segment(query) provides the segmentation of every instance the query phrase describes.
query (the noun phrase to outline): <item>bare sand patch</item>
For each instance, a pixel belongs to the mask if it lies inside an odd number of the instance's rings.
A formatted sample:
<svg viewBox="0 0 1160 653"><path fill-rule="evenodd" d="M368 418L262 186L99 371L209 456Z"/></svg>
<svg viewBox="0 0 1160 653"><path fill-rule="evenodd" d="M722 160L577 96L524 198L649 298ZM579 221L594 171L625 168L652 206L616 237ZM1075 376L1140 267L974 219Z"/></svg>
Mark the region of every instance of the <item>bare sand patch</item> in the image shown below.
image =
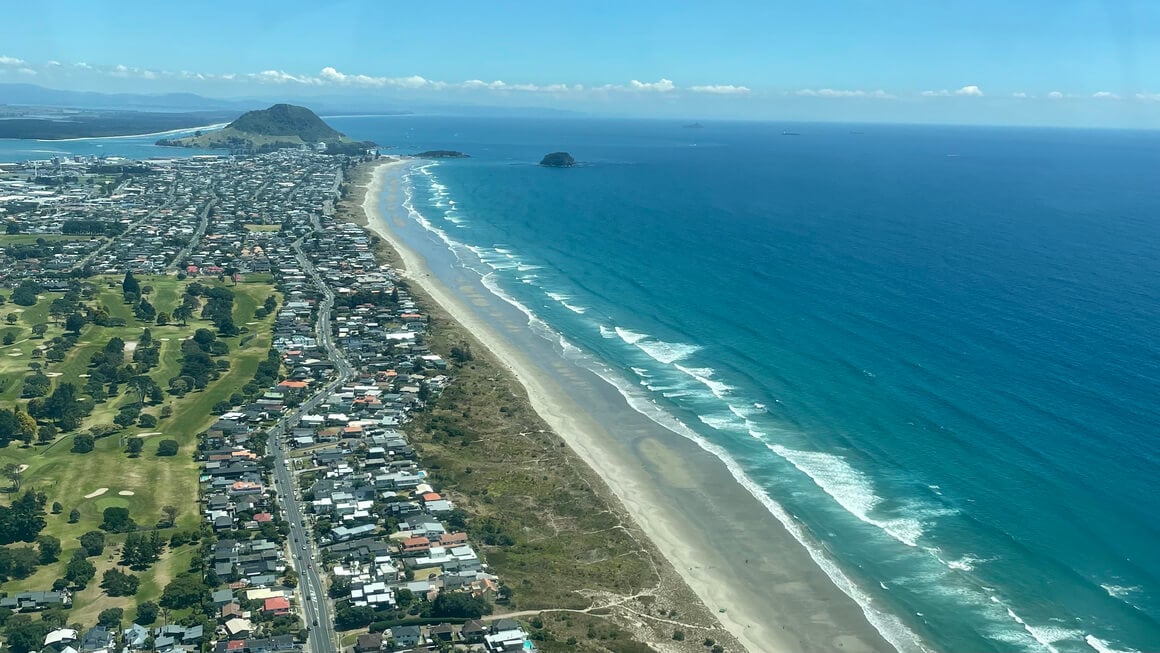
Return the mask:
<svg viewBox="0 0 1160 653"><path fill-rule="evenodd" d="M16 352L12 352L7 355L10 357L18 357L24 355L20 352L18 351Z"/></svg>
<svg viewBox="0 0 1160 653"><path fill-rule="evenodd" d="M132 355L135 351L138 345L138 341L125 341L124 348L124 352L126 356L131 359Z"/></svg>
<svg viewBox="0 0 1160 653"><path fill-rule="evenodd" d="M159 338L160 341L166 341L166 342L170 340L170 338L168 338L162 337L164 338Z"/></svg>
<svg viewBox="0 0 1160 653"><path fill-rule="evenodd" d="M122 490L117 492L117 494L121 496L134 496L135 492L128 490Z"/></svg>
<svg viewBox="0 0 1160 653"><path fill-rule="evenodd" d="M26 464L22 464L17 467L16 472L18 473L22 473L28 469L30 465Z"/></svg>
<svg viewBox="0 0 1160 653"><path fill-rule="evenodd" d="M89 374L81 374L77 376L80 378L89 378L92 376Z"/></svg>
<svg viewBox="0 0 1160 653"><path fill-rule="evenodd" d="M158 435L162 434L162 432L156 431L152 431L148 432L142 432L137 434L136 437L143 438L151 436Z"/></svg>
<svg viewBox="0 0 1160 653"><path fill-rule="evenodd" d="M106 486L95 490L84 496L84 498L89 499L105 494L109 490Z"/></svg>
<svg viewBox="0 0 1160 653"><path fill-rule="evenodd" d="M47 372L46 371L45 376L52 378L59 377L63 375L63 373L59 372Z"/></svg>

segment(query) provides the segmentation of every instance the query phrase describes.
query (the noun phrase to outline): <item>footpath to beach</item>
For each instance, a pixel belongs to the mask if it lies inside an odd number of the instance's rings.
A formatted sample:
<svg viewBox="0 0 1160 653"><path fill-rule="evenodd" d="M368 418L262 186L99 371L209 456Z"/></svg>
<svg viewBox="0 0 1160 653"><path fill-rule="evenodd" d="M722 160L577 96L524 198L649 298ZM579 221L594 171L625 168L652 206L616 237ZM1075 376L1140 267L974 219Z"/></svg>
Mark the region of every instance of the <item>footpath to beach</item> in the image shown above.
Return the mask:
<svg viewBox="0 0 1160 653"><path fill-rule="evenodd" d="M869 621L875 619L879 628L890 627L876 611L865 610L841 591L786 529L735 480L719 459L632 410L611 386L578 380L588 371L554 369L524 353L503 330L515 330L520 324L495 325L504 313L492 294L463 282L452 290L429 269L425 258L407 245L393 229L406 225L406 210L387 202L385 216L378 208L385 192L397 198L406 161L391 161L375 165L362 206L370 229L391 245L402 261L406 276L496 357L523 386L535 411L605 482L648 537L728 631L751 652L840 650L852 652L896 650ZM619 403L612 426L597 416ZM899 650L922 650L907 645Z"/></svg>

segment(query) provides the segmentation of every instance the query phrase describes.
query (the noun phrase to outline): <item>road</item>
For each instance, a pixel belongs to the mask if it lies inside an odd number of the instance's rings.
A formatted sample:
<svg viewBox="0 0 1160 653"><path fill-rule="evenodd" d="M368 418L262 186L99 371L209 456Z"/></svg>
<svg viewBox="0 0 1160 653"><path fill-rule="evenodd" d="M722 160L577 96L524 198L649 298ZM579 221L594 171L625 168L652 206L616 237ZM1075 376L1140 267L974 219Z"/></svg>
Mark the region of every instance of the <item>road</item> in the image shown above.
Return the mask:
<svg viewBox="0 0 1160 653"><path fill-rule="evenodd" d="M208 218L210 212L219 199L216 193L216 186L210 190L212 196L202 208L199 213L197 226L187 245L172 258L169 267L172 270L176 270L179 264L183 262L190 254L193 248L199 244L203 237L208 224Z"/></svg>
<svg viewBox="0 0 1160 653"><path fill-rule="evenodd" d="M175 179L169 190L165 202L161 205L155 208L139 219L129 224L123 233L130 233L141 224L155 216L159 212L170 207L174 204L179 179ZM109 237L108 240L73 266L73 270L81 270L114 243L120 241L120 235Z"/></svg>
<svg viewBox="0 0 1160 653"><path fill-rule="evenodd" d="M302 269L311 276L324 296L318 307L316 327L316 338L334 364L337 375L316 393L293 410L285 414L270 430L269 447L275 460L274 483L289 525L291 559L299 575L299 586L306 623L309 628L307 646L310 653L332 653L340 650L331 613L331 606L320 571L316 566L317 550L298 499L292 473L287 462L286 436L302 416L309 414L334 390L353 378L353 369L333 343L329 321L334 295L301 250L300 241L296 241L292 246Z"/></svg>

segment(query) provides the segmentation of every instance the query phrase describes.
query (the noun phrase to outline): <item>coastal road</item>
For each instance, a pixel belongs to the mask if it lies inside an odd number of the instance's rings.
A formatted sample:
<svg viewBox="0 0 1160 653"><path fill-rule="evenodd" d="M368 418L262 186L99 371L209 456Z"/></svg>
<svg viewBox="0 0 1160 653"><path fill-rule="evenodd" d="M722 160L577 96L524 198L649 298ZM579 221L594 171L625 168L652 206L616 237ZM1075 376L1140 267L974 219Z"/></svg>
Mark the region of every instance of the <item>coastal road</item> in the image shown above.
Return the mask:
<svg viewBox="0 0 1160 653"><path fill-rule="evenodd" d="M275 461L273 480L289 524L291 557L298 574L304 614L309 631L307 645L310 653L333 653L340 650L330 610L331 606L320 571L316 566L317 550L298 500L287 456L286 436L303 416L311 413L331 392L340 387L353 377L353 368L333 343L329 321L334 295L302 251L298 240L292 245L301 268L311 276L324 296L318 307L315 337L335 365L336 376L321 389L293 410L283 415L270 430L269 447Z"/></svg>

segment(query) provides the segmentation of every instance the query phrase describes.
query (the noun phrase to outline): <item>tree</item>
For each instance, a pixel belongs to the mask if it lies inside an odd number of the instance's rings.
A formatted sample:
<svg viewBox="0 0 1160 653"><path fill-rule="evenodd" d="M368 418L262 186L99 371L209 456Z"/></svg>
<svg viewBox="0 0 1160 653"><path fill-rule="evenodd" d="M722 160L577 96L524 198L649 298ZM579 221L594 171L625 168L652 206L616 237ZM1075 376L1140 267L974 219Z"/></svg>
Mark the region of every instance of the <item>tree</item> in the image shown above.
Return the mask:
<svg viewBox="0 0 1160 653"><path fill-rule="evenodd" d="M138 605L136 611L136 616L134 622L138 624L147 626L152 624L156 621L158 614L158 604L152 601L147 601Z"/></svg>
<svg viewBox="0 0 1160 653"><path fill-rule="evenodd" d="M26 443L30 443L35 434L37 433L38 427L35 419L25 411L20 411L15 414L20 425L19 430L19 435Z"/></svg>
<svg viewBox="0 0 1160 653"><path fill-rule="evenodd" d="M37 323L32 326L31 329L33 336L39 338L43 338L49 327L48 323Z"/></svg>
<svg viewBox="0 0 1160 653"><path fill-rule="evenodd" d="M74 438L71 450L72 452L84 454L93 451L95 444L93 436L82 433L76 435Z"/></svg>
<svg viewBox="0 0 1160 653"><path fill-rule="evenodd" d="M124 611L122 608L109 608L100 612L98 616L98 624L110 629L119 627L123 619Z"/></svg>
<svg viewBox="0 0 1160 653"><path fill-rule="evenodd" d="M130 297L135 298L141 294L141 288L139 283L133 275L131 271L126 271L122 284L123 295L128 302Z"/></svg>
<svg viewBox="0 0 1160 653"><path fill-rule="evenodd" d="M96 571L95 565L84 557L83 553L78 551L79 556L75 556L69 563L66 569L65 579L78 588L84 588L95 577Z"/></svg>
<svg viewBox="0 0 1160 653"><path fill-rule="evenodd" d="M180 322L183 327L187 324L187 320L192 316L193 310L189 307L183 305L175 308L172 312L172 318Z"/></svg>
<svg viewBox="0 0 1160 653"><path fill-rule="evenodd" d="M127 441L126 451L133 457L138 457L143 449L144 443L142 439L137 437L132 437Z"/></svg>
<svg viewBox="0 0 1160 653"><path fill-rule="evenodd" d="M173 609L181 609L197 605L209 599L209 589L203 582L199 574L192 572L185 572L177 576L164 588L160 603L162 607Z"/></svg>
<svg viewBox="0 0 1160 653"><path fill-rule="evenodd" d="M11 482L10 491L14 492L18 490L20 486L22 471L19 466L14 463L8 463L3 468L3 475Z"/></svg>
<svg viewBox="0 0 1160 653"><path fill-rule="evenodd" d="M170 314L166 312L162 311L157 313L156 318L156 324L159 326L163 326L168 325L171 319Z"/></svg>
<svg viewBox="0 0 1160 653"><path fill-rule="evenodd" d="M87 323L86 317L79 313L72 313L66 318L65 325L66 330L79 334L81 330Z"/></svg>
<svg viewBox="0 0 1160 653"><path fill-rule="evenodd" d="M35 305L38 300L38 295L41 290L40 285L32 281L26 280L21 282L13 292L10 298L12 302L18 305L28 307Z"/></svg>
<svg viewBox="0 0 1160 653"><path fill-rule="evenodd" d="M140 400L138 403L144 403L145 398L155 385L155 382L147 375L142 374L133 377L128 381L127 386L139 394Z"/></svg>
<svg viewBox="0 0 1160 653"><path fill-rule="evenodd" d="M479 597L474 597L464 592L441 592L432 603L431 613L433 617L448 617L477 619L481 616L492 612L492 607L483 599Z"/></svg>
<svg viewBox="0 0 1160 653"><path fill-rule="evenodd" d="M63 505L58 501L54 501L52 505L52 511L51 509L52 514L60 514L63 510Z"/></svg>
<svg viewBox="0 0 1160 653"><path fill-rule="evenodd" d="M169 439L170 440L162 440L159 442L157 456L177 456L179 445L177 441Z"/></svg>
<svg viewBox="0 0 1160 653"><path fill-rule="evenodd" d="M177 507L170 505L166 505L161 509L166 518L168 524L171 526L175 525L177 515L180 511Z"/></svg>
<svg viewBox="0 0 1160 653"><path fill-rule="evenodd" d="M85 533L78 538L85 553L90 556L98 556L102 554L105 544L105 533L93 530Z"/></svg>
<svg viewBox="0 0 1160 653"><path fill-rule="evenodd" d="M80 513L78 509L75 508L70 511L68 519L68 523L73 524L79 522L80 517Z"/></svg>
<svg viewBox="0 0 1160 653"><path fill-rule="evenodd" d="M43 444L52 442L55 438L59 430L54 425L49 424L38 427L38 442Z"/></svg>
<svg viewBox="0 0 1160 653"><path fill-rule="evenodd" d="M106 571L102 577L101 588L105 590L110 596L129 596L135 594L139 585L139 579L136 575L124 573L115 568Z"/></svg>
<svg viewBox="0 0 1160 653"><path fill-rule="evenodd" d="M109 507L104 509L103 514L103 521L100 526L101 529L109 532L116 533L130 532L136 530L137 526L130 516L128 508L120 507Z"/></svg>
<svg viewBox="0 0 1160 653"><path fill-rule="evenodd" d="M27 653L40 650L45 637L50 630L49 624L41 620L33 621L29 615L17 614L9 618L5 626L6 643L11 653Z"/></svg>
<svg viewBox="0 0 1160 653"><path fill-rule="evenodd" d="M57 561L61 552L61 541L56 537L49 535L42 535L37 538L37 542L40 559L41 564L49 564Z"/></svg>
<svg viewBox="0 0 1160 653"><path fill-rule="evenodd" d="M0 545L21 541L26 542L33 542L46 525L44 506L46 500L43 495L30 491L26 491L8 507L0 506Z"/></svg>
<svg viewBox="0 0 1160 653"><path fill-rule="evenodd" d="M16 340L16 332L13 330L7 330L0 341L4 346L14 344Z"/></svg>
<svg viewBox="0 0 1160 653"><path fill-rule="evenodd" d="M144 299L141 299L134 308L134 315L140 320L148 322L153 322L157 315L156 309L151 303Z"/></svg>

